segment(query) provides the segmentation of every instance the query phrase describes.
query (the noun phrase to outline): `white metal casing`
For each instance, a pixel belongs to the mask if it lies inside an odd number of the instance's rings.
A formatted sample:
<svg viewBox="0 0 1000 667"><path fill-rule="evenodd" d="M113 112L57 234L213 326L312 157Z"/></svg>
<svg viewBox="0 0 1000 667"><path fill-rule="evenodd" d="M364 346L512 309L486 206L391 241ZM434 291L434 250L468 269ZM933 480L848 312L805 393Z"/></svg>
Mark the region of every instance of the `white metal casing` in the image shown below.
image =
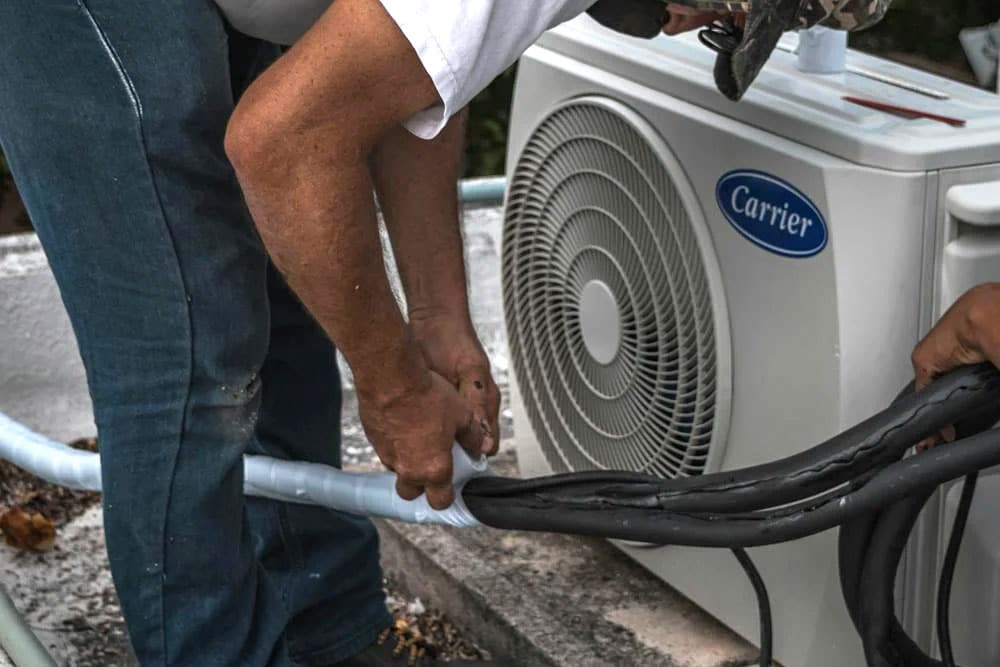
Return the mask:
<svg viewBox="0 0 1000 667"><path fill-rule="evenodd" d="M510 170L535 126L558 104L583 96L604 96L627 105L657 130L681 165L702 207L722 270L732 341L732 403L728 437L713 446L722 448L719 469L735 469L783 457L828 438L883 408L910 377L909 352L940 312L973 281L1000 279L1000 234L983 224L973 229L946 214L945 203L952 185L1000 180L1000 132L1000 99L964 86L852 52L847 65L906 80L952 96L944 102L851 73L833 76L803 75L790 52L778 51L742 104L729 103L716 91L712 79L713 55L690 38L643 41L619 36L582 17L547 34L521 61L508 154ZM840 598L834 531L798 542L752 551L771 592L775 618L776 658L788 667L834 667L863 664L860 646ZM812 198L829 224L829 246L814 258L796 260L771 254L747 242L727 223L714 198L719 177L734 169L752 169L782 178ZM752 641L758 635L756 602L745 577L728 552L674 547L650 548L622 546L632 556ZM927 595L938 553L939 523L934 518L922 529L923 549L905 567L903 593L906 622L923 642L930 642ZM550 472L524 409L515 377L511 382L518 455L525 477ZM971 121L961 130L929 121L910 122L842 101L849 94L920 107ZM986 667L986 662L965 662L972 667Z"/></svg>

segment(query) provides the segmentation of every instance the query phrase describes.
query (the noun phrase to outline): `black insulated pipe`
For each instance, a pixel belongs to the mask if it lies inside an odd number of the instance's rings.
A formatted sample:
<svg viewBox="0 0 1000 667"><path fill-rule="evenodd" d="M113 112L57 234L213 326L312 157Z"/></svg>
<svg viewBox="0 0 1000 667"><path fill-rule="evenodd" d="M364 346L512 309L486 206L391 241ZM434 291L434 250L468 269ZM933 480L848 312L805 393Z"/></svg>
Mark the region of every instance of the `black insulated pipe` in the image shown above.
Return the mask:
<svg viewBox="0 0 1000 667"><path fill-rule="evenodd" d="M1000 431L989 430L1000 418L1000 373L990 365L981 365L953 371L918 393L908 387L889 408L832 439L787 458L755 467L688 478L666 480L639 473L602 471L555 475L536 479L477 478L467 483L462 496L471 513L484 524L497 528L567 533L661 544L733 549L754 584L761 610L761 646L766 657L770 651L770 612L765 588L743 549L799 539L840 525L839 547L840 575L845 603L861 639L869 667L937 667L953 665L947 627L947 599L961 536L974 488L970 485L963 498L939 586L942 603L938 621L945 662L928 657L905 632L895 616L893 590L895 575L906 542L923 505L939 485L1000 464ZM957 425L958 441L909 456L912 445L950 425Z"/></svg>

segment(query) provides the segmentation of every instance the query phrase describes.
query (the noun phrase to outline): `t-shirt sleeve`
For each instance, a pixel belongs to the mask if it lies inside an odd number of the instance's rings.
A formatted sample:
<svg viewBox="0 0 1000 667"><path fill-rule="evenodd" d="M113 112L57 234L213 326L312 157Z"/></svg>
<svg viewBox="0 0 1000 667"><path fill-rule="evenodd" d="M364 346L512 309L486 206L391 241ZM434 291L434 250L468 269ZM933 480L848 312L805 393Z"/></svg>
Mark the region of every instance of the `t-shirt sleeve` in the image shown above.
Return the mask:
<svg viewBox="0 0 1000 667"><path fill-rule="evenodd" d="M545 31L584 12L595 0L533 0L529 3L511 0L380 0L383 6L409 41L434 84L441 99L441 104L421 112L404 122L404 126L416 136L429 139L437 135L452 116L463 108L494 79L515 62L530 45Z"/></svg>

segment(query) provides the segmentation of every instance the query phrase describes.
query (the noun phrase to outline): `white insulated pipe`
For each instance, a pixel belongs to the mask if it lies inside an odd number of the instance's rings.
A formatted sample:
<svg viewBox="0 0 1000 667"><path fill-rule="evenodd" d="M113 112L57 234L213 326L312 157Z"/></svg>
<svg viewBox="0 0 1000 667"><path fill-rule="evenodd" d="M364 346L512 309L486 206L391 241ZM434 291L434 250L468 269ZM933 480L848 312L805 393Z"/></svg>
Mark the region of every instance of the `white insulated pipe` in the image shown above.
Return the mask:
<svg viewBox="0 0 1000 667"><path fill-rule="evenodd" d="M383 472L361 473L346 472L323 464L280 460L262 456L244 456L244 487L246 494L288 502L317 505L354 514L399 520L404 522L469 527L482 525L470 513L461 498L461 491L468 479L491 474L485 456L475 461L457 444L453 449L455 501L451 507L442 511L431 509L424 494L413 501L402 500L395 491L396 474ZM49 482L77 490L101 491L100 458L98 454L77 450L36 433L0 413L0 457Z"/></svg>

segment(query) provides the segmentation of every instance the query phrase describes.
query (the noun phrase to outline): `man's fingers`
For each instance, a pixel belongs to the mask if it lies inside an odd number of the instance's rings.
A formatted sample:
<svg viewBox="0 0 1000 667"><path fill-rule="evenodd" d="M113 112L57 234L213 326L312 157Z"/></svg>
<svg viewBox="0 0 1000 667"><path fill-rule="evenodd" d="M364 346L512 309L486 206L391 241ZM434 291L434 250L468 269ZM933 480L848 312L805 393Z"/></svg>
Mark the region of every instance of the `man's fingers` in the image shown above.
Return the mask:
<svg viewBox="0 0 1000 667"><path fill-rule="evenodd" d="M428 462L418 470L411 472L406 475L399 475L396 482L396 490L398 495L405 500L415 500L422 494L426 493L429 504L435 509L445 509L453 502L452 481L453 471L450 452L446 453L442 452L435 461Z"/></svg>
<svg viewBox="0 0 1000 667"><path fill-rule="evenodd" d="M500 435L499 416L501 404L501 397L499 389L495 383L491 382L487 390L486 405L486 414L488 426L489 443L484 438L483 451L489 456L495 455L499 449L500 439Z"/></svg>
<svg viewBox="0 0 1000 667"><path fill-rule="evenodd" d="M488 455L494 454L499 447L499 391L488 371L470 372L459 379L459 394L467 400L473 409L473 420L479 427L482 433L482 439L479 451Z"/></svg>
<svg viewBox="0 0 1000 667"><path fill-rule="evenodd" d="M957 339L947 331L936 327L914 350L911 356L911 360L915 377L915 385L917 390L922 389L928 385L942 372L957 365L958 360L952 358L957 348Z"/></svg>
<svg viewBox="0 0 1000 667"><path fill-rule="evenodd" d="M935 447L943 443L949 443L954 442L957 438L957 432L955 426L946 426L941 432L923 440L916 446L916 451L923 452Z"/></svg>
<svg viewBox="0 0 1000 667"><path fill-rule="evenodd" d="M479 457L483 451L484 441L486 436L482 418L477 418L475 410L469 407L465 418L457 425L456 432L456 440L472 457Z"/></svg>
<svg viewBox="0 0 1000 667"><path fill-rule="evenodd" d="M420 485L405 481L401 478L397 478L396 485L397 494L404 500L414 500L420 496L424 491L424 488Z"/></svg>
<svg viewBox="0 0 1000 667"><path fill-rule="evenodd" d="M669 18L663 27L663 32L668 35L676 35L707 26L724 17L721 13L700 11L681 5L670 4L667 9Z"/></svg>
<svg viewBox="0 0 1000 667"><path fill-rule="evenodd" d="M688 16L696 16L703 13L703 10L677 3L668 3L666 10L673 15Z"/></svg>
<svg viewBox="0 0 1000 667"><path fill-rule="evenodd" d="M468 390L460 380L460 386L455 398L454 414L458 417L455 424L455 439L471 456L476 457L481 455L486 431L484 427L485 417L480 405L470 397L467 397Z"/></svg>
<svg viewBox="0 0 1000 667"><path fill-rule="evenodd" d="M990 283L979 286L968 291L954 303L914 350L912 360L918 389L924 387L936 377L959 366L978 363L988 360L996 365L1000 360L1000 336L997 332L1000 327L1000 283Z"/></svg>
<svg viewBox="0 0 1000 667"><path fill-rule="evenodd" d="M448 508L454 501L454 492L451 482L444 484L429 485L426 489L426 492L429 505L436 510L443 510Z"/></svg>
<svg viewBox="0 0 1000 667"><path fill-rule="evenodd" d="M930 384L934 377L934 373L931 367L923 364L919 365L914 360L915 387L918 391L924 388Z"/></svg>

